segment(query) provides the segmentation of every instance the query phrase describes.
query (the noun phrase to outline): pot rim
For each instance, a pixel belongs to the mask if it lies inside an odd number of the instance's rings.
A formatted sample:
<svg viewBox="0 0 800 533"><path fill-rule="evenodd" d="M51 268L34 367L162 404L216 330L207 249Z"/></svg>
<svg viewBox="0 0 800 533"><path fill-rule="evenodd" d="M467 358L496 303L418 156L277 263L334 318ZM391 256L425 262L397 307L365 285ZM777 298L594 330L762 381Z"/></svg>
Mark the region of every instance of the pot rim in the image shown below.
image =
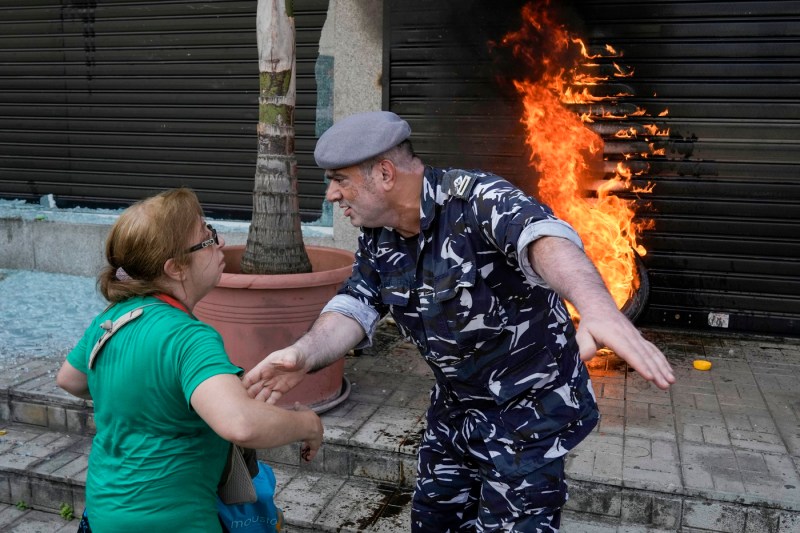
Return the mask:
<svg viewBox="0 0 800 533"><path fill-rule="evenodd" d="M296 274L247 274L223 272L217 287L236 289L290 289L302 287L312 287L344 282L351 274L354 257L353 252L347 250L325 246L306 245L307 250L324 254L338 256L348 263L344 266L327 270ZM226 245L223 251L236 251L245 249L245 245Z"/></svg>

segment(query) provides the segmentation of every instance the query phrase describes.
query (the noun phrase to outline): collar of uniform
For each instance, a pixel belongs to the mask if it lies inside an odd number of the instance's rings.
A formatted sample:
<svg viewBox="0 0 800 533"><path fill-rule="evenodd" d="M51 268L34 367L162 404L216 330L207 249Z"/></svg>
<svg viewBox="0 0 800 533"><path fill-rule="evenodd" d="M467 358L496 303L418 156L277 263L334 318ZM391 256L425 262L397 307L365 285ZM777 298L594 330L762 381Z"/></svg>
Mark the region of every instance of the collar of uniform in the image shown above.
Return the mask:
<svg viewBox="0 0 800 533"><path fill-rule="evenodd" d="M435 218L436 208L438 198L441 194L441 187L440 182L445 170L426 166L425 169L422 188L420 212L420 227L422 232L427 231L431 226Z"/></svg>

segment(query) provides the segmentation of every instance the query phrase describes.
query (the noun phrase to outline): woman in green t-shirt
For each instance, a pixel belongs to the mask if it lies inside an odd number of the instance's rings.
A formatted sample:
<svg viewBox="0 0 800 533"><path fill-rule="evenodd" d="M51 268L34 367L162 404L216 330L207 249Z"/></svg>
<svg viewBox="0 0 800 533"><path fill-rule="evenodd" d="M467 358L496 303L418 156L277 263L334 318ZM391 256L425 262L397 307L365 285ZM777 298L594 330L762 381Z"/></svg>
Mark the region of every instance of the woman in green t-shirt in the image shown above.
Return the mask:
<svg viewBox="0 0 800 533"><path fill-rule="evenodd" d="M230 362L218 332L192 315L193 306L217 284L224 269L223 240L206 221L195 193L180 187L139 202L122 212L106 240L106 266L99 277L99 288L111 305L95 318L58 373L57 385L77 396L93 400L96 431L90 455L86 486L86 519L95 533L221 531L216 508L216 492L231 442L248 448L271 448L302 440L304 458L313 459L322 443L323 426L318 416L311 410L290 411L250 398L238 379L241 369Z"/></svg>

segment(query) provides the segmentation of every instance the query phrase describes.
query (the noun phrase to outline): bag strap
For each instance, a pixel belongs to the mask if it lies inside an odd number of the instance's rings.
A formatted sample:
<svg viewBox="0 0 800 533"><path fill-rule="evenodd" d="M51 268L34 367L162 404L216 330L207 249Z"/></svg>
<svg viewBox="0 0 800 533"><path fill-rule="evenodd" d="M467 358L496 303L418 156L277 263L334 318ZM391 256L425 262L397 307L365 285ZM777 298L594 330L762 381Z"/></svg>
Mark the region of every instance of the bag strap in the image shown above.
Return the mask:
<svg viewBox="0 0 800 533"><path fill-rule="evenodd" d="M93 368L96 359L102 349L111 337L124 326L142 315L144 308L159 304L152 303L134 309L122 315L112 322L110 319L103 322L100 327L105 330L94 346L91 353L88 365L89 369Z"/></svg>

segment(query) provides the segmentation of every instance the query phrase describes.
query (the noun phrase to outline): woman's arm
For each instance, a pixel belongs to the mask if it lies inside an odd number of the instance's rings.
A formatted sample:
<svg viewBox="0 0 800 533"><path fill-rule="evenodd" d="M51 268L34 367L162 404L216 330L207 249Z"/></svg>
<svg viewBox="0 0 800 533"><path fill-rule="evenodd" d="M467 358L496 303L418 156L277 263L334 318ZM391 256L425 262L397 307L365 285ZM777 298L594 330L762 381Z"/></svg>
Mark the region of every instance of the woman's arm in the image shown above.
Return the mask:
<svg viewBox="0 0 800 533"><path fill-rule="evenodd" d="M88 382L86 374L78 370L67 361L65 361L58 373L56 380L58 386L73 395L88 400L92 400L88 387Z"/></svg>
<svg viewBox="0 0 800 533"><path fill-rule="evenodd" d="M272 448L299 441L303 442L303 459L312 460L322 444L323 429L322 422L312 410L288 410L250 398L238 377L232 374L219 374L204 381L196 388L191 397L191 405L199 415L221 437L240 446L251 448Z"/></svg>

